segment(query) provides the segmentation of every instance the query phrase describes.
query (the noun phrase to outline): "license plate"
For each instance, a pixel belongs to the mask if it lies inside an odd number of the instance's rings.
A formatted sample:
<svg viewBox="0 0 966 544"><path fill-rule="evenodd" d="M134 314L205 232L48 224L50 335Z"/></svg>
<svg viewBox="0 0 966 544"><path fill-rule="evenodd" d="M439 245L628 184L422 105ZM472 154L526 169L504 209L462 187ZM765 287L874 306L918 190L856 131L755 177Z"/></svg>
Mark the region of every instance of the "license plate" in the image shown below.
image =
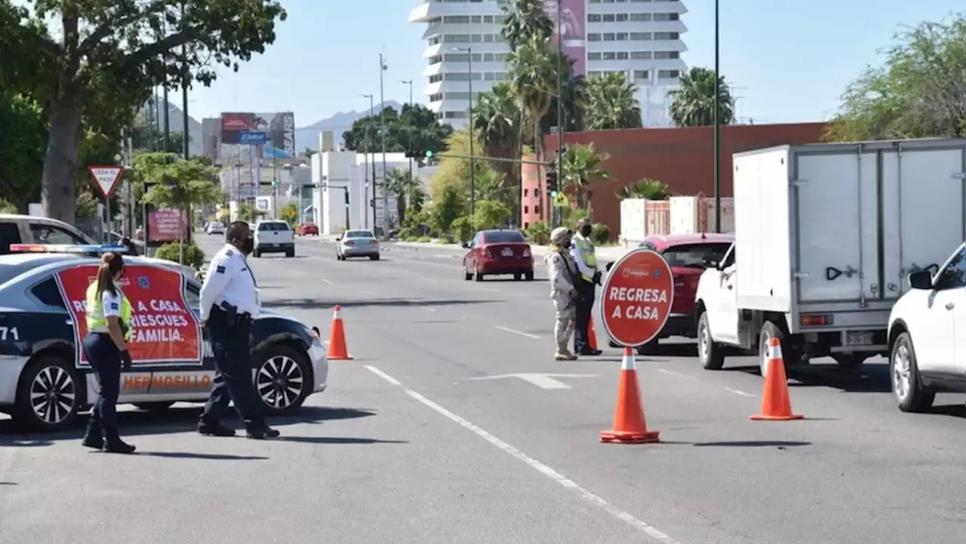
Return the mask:
<svg viewBox="0 0 966 544"><path fill-rule="evenodd" d="M507 257L512 257L514 253L512 249L510 248L504 248L502 251L502 256Z"/></svg>
<svg viewBox="0 0 966 544"><path fill-rule="evenodd" d="M874 341L874 332L848 332L846 335L846 346L863 346L872 345Z"/></svg>

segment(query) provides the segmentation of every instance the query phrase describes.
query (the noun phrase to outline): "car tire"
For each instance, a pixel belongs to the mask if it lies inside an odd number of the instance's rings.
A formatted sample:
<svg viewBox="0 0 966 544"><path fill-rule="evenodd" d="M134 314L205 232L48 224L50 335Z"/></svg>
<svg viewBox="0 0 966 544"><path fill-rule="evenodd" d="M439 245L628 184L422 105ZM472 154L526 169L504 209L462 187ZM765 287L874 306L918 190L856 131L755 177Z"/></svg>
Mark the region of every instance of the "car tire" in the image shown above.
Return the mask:
<svg viewBox="0 0 966 544"><path fill-rule="evenodd" d="M659 350L659 339L654 339L647 343L636 348L637 354L644 356L655 355Z"/></svg>
<svg viewBox="0 0 966 544"><path fill-rule="evenodd" d="M714 342L711 335L708 316L707 312L702 312L697 327L697 344L699 359L705 369L710 370L719 370L723 368L724 360L724 350L722 346Z"/></svg>
<svg viewBox="0 0 966 544"><path fill-rule="evenodd" d="M295 251L294 249L292 250L287 250L286 253L286 258L294 258L295 256Z"/></svg>
<svg viewBox="0 0 966 544"><path fill-rule="evenodd" d="M534 273L532 270L525 273L525 280L528 281L533 281L534 279Z"/></svg>
<svg viewBox="0 0 966 544"><path fill-rule="evenodd" d="M376 255L377 256L371 256L370 259L372 261L378 261L380 260L380 256Z"/></svg>
<svg viewBox="0 0 966 544"><path fill-rule="evenodd" d="M890 380L894 397L900 410L904 412L923 412L932 406L935 396L934 392L924 390L920 380L916 356L911 337L908 332L903 332L894 343L890 356L889 364Z"/></svg>
<svg viewBox="0 0 966 544"><path fill-rule="evenodd" d="M19 380L13 416L17 423L29 429L40 431L54 431L68 428L76 418L80 404L82 392L86 391L86 387L77 371L64 358L49 355L40 357L28 364L22 373ZM48 396L52 392L55 396Z"/></svg>
<svg viewBox="0 0 966 544"><path fill-rule="evenodd" d="M514 273L513 277L515 281L521 281L523 277L524 276L520 273Z"/></svg>
<svg viewBox="0 0 966 544"><path fill-rule="evenodd" d="M304 353L285 345L273 345L256 354L256 360L254 380L257 393L264 406L267 415L289 415L298 410L312 391L311 368Z"/></svg>
<svg viewBox="0 0 966 544"><path fill-rule="evenodd" d="M771 338L775 337L779 339L782 357L787 374L790 365L795 364L801 361L801 352L793 348L788 341L787 336L782 327L770 321L766 321L763 325L759 337L759 367L762 378L767 378L767 347Z"/></svg>
<svg viewBox="0 0 966 544"><path fill-rule="evenodd" d="M174 405L175 401L155 401L151 402L142 402L133 404L135 407L141 410L154 413L158 413L166 411Z"/></svg>

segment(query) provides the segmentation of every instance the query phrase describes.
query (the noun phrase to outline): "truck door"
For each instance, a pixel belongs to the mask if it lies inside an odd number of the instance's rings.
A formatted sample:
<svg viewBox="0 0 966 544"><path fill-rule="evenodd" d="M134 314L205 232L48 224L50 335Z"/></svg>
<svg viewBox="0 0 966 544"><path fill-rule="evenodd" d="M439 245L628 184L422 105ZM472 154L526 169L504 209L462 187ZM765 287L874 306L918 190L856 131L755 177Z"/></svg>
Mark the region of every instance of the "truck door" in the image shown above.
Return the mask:
<svg viewBox="0 0 966 544"><path fill-rule="evenodd" d="M709 316L709 323L714 340L731 344L737 344L740 317L737 306L736 273L736 245L733 244L721 263L718 273L718 283L716 287L714 300L710 301Z"/></svg>
<svg viewBox="0 0 966 544"><path fill-rule="evenodd" d="M908 289L908 274L934 265L941 266L951 251L964 241L964 180L960 177L964 169L964 148L912 148L881 152L881 162L883 197L883 266L884 299L896 299Z"/></svg>
<svg viewBox="0 0 966 544"><path fill-rule="evenodd" d="M799 299L803 302L832 301L836 302L861 301L868 297L872 286L878 283L878 257L876 162L874 154L862 154L857 147L854 153L812 155L807 153L796 155L797 189Z"/></svg>

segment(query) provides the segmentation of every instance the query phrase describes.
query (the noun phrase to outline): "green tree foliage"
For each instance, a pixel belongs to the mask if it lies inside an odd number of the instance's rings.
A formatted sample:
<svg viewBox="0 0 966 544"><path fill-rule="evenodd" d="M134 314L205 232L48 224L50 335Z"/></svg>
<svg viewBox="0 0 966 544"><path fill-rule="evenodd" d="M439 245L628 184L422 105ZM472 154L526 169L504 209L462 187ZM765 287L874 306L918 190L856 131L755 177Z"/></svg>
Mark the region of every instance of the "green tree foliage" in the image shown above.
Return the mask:
<svg viewBox="0 0 966 544"><path fill-rule="evenodd" d="M192 208L220 203L224 200L224 195L217 183L217 173L213 168L197 160L183 160L173 154L163 153L149 153L136 156L134 162L135 180L156 182L143 196L143 201L161 207L181 210L191 220Z"/></svg>
<svg viewBox="0 0 966 544"><path fill-rule="evenodd" d="M508 55L507 63L511 88L519 103L527 113L533 128L534 151L539 158L544 157L542 123L552 104L552 96L557 93L559 67L557 62L558 58L552 51L550 39L537 36L519 44L517 49Z"/></svg>
<svg viewBox="0 0 966 544"><path fill-rule="evenodd" d="M672 101L670 112L672 120L678 127L687 127L706 126L714 124L714 94L715 75L714 71L705 68L695 67L682 76L679 89L670 93ZM729 86L723 76L719 76L719 122L723 125L731 125L734 121L734 101L731 95Z"/></svg>
<svg viewBox="0 0 966 544"><path fill-rule="evenodd" d="M412 175L409 171L405 171L401 169L393 169L386 177L386 184L388 189L396 198L398 222L401 224L405 223L407 207L411 205L414 198L418 199L421 195L422 191L422 183L418 177ZM421 208L423 202L418 202L418 208Z"/></svg>
<svg viewBox="0 0 966 544"><path fill-rule="evenodd" d="M424 106L418 104L411 107L406 103L398 113L394 107L386 107L383 112L386 126L386 151L391 152L401 152L408 153L411 147L413 157L422 158L428 149L438 153L447 150L446 142L453 132L451 125L440 124L434 113ZM377 112L374 116L366 116L355 121L350 130L343 133L343 138L347 149L357 151L381 151L382 145L380 130L382 120Z"/></svg>
<svg viewBox="0 0 966 544"><path fill-rule="evenodd" d="M6 200L0 197L0 213L14 214L19 213L20 210L17 207L17 206Z"/></svg>
<svg viewBox="0 0 966 544"><path fill-rule="evenodd" d="M591 239L597 244L603 245L609 242L611 238L611 231L609 226L605 224L599 223L593 225L591 236Z"/></svg>
<svg viewBox="0 0 966 544"><path fill-rule="evenodd" d="M26 96L18 94L12 95L0 92L0 197L10 203L18 211L25 212L28 203L40 201L40 185L47 135L44 116L40 104Z"/></svg>
<svg viewBox="0 0 966 544"><path fill-rule="evenodd" d="M554 24L547 13L545 0L513 0L502 8L505 16L502 33L512 51L516 51L520 46L534 38L547 39L551 37L554 31Z"/></svg>
<svg viewBox="0 0 966 544"><path fill-rule="evenodd" d="M299 215L298 205L294 204L288 204L280 209L279 214L279 218L285 221L293 228L298 225Z"/></svg>
<svg viewBox="0 0 966 544"><path fill-rule="evenodd" d="M579 207L586 209L588 217L592 217L591 199L593 192L593 184L605 181L610 178L609 172L601 164L609 158L607 154L597 151L591 143L590 145L576 145L571 147L565 152L562 162L561 184L564 191L576 196Z"/></svg>
<svg viewBox="0 0 966 544"><path fill-rule="evenodd" d="M451 225L454 241L461 243L469 242L474 237L474 228L472 222L468 216L461 216L454 220Z"/></svg>
<svg viewBox="0 0 966 544"><path fill-rule="evenodd" d="M666 200L670 195L668 185L658 180L645 178L624 187L618 191L617 196L621 200L634 198L638 199L659 200Z"/></svg>
<svg viewBox="0 0 966 544"><path fill-rule="evenodd" d="M642 127L640 107L635 97L636 87L629 81L623 72L612 72L604 75L592 77L588 80L586 92L587 101L586 122L588 130L596 130L638 128Z"/></svg>
<svg viewBox="0 0 966 544"><path fill-rule="evenodd" d="M276 20L285 18L285 12L276 0L185 0L180 4L172 2L137 0L35 0L26 1L0 0L0 21L4 36L0 41L0 56L5 66L8 59L17 59L13 68L3 67L0 71L28 74L31 94L44 106L49 131L42 177L44 210L48 216L71 222L75 213L75 185L80 137L87 130L104 134L110 142L119 142L119 128L129 124L137 107L148 99L152 88L166 80L176 84L193 80L208 85L215 79L218 65L238 69L238 61L248 61L254 53L263 52L265 45L274 41Z"/></svg>
<svg viewBox="0 0 966 544"><path fill-rule="evenodd" d="M499 201L491 200L481 200L476 203L473 218L473 226L478 230L502 228L505 227L511 215L510 209L506 205Z"/></svg>
<svg viewBox="0 0 966 544"><path fill-rule="evenodd" d="M481 94L474 110L474 127L483 143L485 154L490 157L514 160L520 159L523 130L524 113L518 106L511 87L505 83L496 83L490 92ZM501 161L490 161L489 165L492 170L499 174L499 184L504 195L516 194L515 190L520 184L520 163ZM517 203L512 197L504 201L513 209Z"/></svg>
<svg viewBox="0 0 966 544"><path fill-rule="evenodd" d="M888 50L884 67L870 68L849 85L842 99L841 112L826 135L826 140L845 141L934 137L966 137L966 15L961 15L948 22L927 22L897 35L895 44Z"/></svg>
<svg viewBox="0 0 966 544"><path fill-rule="evenodd" d="M168 243L159 247L155 255L156 258L167 260L174 262L180 262L193 268L199 270L203 264L205 256L203 251L196 245L189 243L181 244L181 248L177 243Z"/></svg>
<svg viewBox="0 0 966 544"><path fill-rule="evenodd" d="M444 235L450 232L453 221L464 213L465 207L465 201L461 192L455 186L448 186L443 189L439 199L435 201L432 208L431 223L432 228L438 233Z"/></svg>
<svg viewBox="0 0 966 544"><path fill-rule="evenodd" d="M529 226L526 230L527 238L533 243L539 245L549 245L551 230L548 224L544 222L538 222Z"/></svg>

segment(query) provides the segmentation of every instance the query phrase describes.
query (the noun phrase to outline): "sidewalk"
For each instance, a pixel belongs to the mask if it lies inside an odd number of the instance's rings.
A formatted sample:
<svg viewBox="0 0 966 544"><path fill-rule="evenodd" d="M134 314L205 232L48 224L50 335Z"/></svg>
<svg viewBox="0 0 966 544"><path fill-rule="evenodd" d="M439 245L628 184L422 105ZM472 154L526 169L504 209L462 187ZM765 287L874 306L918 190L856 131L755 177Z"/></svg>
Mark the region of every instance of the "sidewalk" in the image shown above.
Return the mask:
<svg viewBox="0 0 966 544"><path fill-rule="evenodd" d="M387 245L400 248L423 249L441 250L452 251L461 255L467 250L457 244L439 243L401 242L388 242ZM618 260L635 247L613 246L597 247L596 252L599 260L603 262L613 262ZM549 246L545 246L530 244L534 257L545 257L549 251Z"/></svg>

